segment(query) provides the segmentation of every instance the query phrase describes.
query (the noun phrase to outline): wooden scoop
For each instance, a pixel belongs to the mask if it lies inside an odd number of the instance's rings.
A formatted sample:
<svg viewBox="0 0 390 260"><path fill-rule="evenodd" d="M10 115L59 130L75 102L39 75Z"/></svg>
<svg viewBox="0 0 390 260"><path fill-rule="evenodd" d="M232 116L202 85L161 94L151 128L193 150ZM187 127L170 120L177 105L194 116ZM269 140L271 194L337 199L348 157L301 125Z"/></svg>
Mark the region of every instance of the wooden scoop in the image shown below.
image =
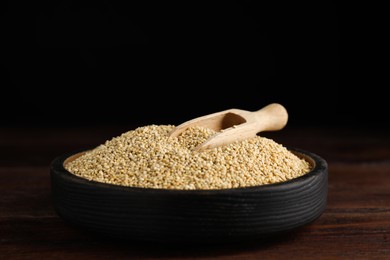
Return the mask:
<svg viewBox="0 0 390 260"><path fill-rule="evenodd" d="M229 109L224 111L218 112L203 116L184 122L173 129L169 135L169 138L176 137L186 130L187 128L197 126L208 128L218 132L203 143L195 147L194 151L200 151L226 145L237 141L241 141L248 138L255 137L259 132L266 131L275 131L284 128L288 120L288 114L285 108L281 105L277 103L272 103L255 112L237 109Z"/></svg>

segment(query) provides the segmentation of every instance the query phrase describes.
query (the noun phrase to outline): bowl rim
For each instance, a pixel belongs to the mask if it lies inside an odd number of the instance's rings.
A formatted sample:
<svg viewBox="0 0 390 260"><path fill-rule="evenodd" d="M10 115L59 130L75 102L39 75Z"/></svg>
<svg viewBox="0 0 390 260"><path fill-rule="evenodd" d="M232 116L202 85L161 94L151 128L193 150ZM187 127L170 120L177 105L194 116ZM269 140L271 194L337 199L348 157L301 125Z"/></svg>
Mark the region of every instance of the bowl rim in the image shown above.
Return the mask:
<svg viewBox="0 0 390 260"><path fill-rule="evenodd" d="M80 177L66 170L64 166L65 161L72 156L84 153L92 149L81 149L71 152L65 153L53 159L50 165L50 175L56 175L71 182L75 182L96 188L111 190L134 192L168 194L209 195L210 193L214 194L255 192L260 191L269 191L284 190L290 186L292 187L304 185L306 183L311 182L313 178L319 177L324 171L328 169L328 165L326 160L320 156L312 152L298 148L286 146L287 149L299 157L307 160L312 166L312 170L304 175L282 182L260 185L244 187L221 189L174 189L154 188L150 188L127 186L117 184L105 183Z"/></svg>

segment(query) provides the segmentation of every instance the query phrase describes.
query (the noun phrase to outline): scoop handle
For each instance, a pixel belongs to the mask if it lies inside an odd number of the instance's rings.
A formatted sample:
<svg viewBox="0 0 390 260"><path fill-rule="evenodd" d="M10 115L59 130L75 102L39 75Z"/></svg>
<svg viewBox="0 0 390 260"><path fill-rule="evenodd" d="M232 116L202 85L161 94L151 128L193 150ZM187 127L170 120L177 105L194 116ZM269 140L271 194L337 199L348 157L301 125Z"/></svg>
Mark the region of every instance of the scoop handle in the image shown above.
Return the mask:
<svg viewBox="0 0 390 260"><path fill-rule="evenodd" d="M275 131L284 128L287 123L288 119L288 115L287 111L283 105L276 103L272 103L257 111L253 112L254 120L256 124L256 127L259 132L264 131Z"/></svg>

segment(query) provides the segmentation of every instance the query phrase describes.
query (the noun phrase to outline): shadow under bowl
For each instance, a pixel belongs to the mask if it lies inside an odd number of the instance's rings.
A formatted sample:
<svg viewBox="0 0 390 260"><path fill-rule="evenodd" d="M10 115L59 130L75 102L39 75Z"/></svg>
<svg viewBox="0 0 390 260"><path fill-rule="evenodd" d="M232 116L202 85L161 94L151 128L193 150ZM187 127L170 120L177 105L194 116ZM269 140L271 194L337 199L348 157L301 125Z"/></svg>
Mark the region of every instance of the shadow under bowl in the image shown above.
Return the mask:
<svg viewBox="0 0 390 260"><path fill-rule="evenodd" d="M235 242L272 237L294 230L315 220L324 212L327 203L328 175L328 166L325 160L316 154L296 148L287 148L298 156L307 160L312 165L312 170L303 176L284 182L266 185L241 188L210 190L177 190L128 187L91 181L77 176L64 169L64 163L81 155L86 151L70 153L59 156L52 161L50 171L53 204L57 214L67 222L73 225L100 235L120 239L169 243L195 243L202 244Z"/></svg>

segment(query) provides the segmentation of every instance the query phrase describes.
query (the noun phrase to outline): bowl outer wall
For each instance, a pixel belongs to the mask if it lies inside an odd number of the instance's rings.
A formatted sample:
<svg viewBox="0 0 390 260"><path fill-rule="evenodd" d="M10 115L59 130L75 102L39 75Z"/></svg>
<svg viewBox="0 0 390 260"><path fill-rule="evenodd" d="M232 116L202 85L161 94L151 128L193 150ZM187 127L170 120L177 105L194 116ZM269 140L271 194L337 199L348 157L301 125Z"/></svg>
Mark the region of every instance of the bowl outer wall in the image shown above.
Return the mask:
<svg viewBox="0 0 390 260"><path fill-rule="evenodd" d="M63 165L66 159L80 151L59 156L52 161L50 170L53 204L58 215L68 222L91 231L116 238L165 242L196 242L207 243L253 239L283 233L312 222L320 216L326 208L328 179L328 166L326 161L316 154L296 148L287 148L292 152L315 162L314 169L309 173L300 177L281 183L242 188L214 190L172 190L128 187L91 181L74 175L67 171Z"/></svg>

